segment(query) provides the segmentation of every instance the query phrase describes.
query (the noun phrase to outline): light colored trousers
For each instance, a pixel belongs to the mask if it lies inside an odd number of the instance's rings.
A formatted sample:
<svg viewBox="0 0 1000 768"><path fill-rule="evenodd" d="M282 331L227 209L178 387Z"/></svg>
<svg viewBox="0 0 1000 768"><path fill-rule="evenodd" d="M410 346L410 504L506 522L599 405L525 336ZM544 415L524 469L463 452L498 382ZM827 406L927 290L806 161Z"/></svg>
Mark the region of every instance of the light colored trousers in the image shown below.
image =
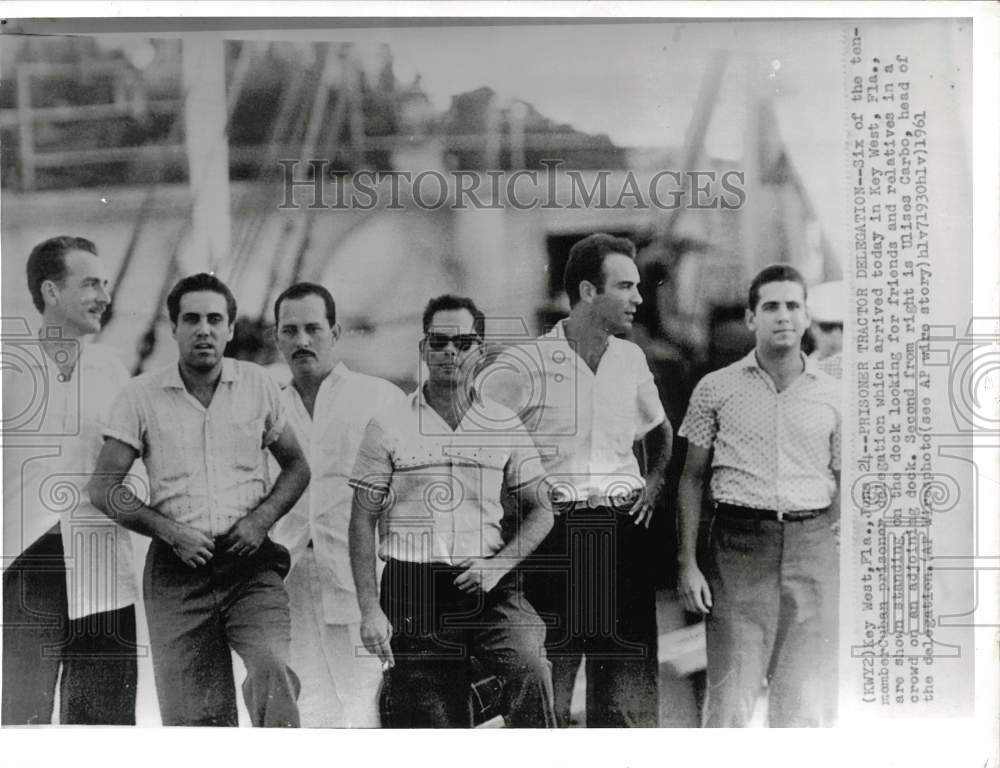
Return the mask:
<svg viewBox="0 0 1000 768"><path fill-rule="evenodd" d="M314 552L310 547L292 569L286 581L290 601L291 623L291 666L302 682L298 702L301 726L317 728L378 728L377 694L381 679L381 663L365 650L360 637L359 624L327 624L324 618L319 576Z"/></svg>

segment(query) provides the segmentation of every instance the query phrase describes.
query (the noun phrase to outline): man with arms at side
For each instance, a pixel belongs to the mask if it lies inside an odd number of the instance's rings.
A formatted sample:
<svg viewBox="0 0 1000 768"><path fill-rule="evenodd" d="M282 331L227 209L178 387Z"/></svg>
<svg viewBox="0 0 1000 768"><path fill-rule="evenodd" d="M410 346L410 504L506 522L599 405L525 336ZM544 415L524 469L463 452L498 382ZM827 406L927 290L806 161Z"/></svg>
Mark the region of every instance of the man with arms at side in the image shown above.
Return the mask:
<svg viewBox="0 0 1000 768"><path fill-rule="evenodd" d="M424 312L420 355L428 370L427 379L405 403L373 418L367 426L351 481L355 491L350 528L350 555L362 617L361 634L366 647L391 669L386 701L392 727L460 727L468 725L467 700L473 667L470 657L503 682L502 711L510 727L545 727L554 725L549 667L544 652L544 624L521 594L515 567L536 547L551 527L551 511L538 501L544 473L531 439L514 413L474 393L472 383L483 349L484 316L470 299L447 295L430 300ZM517 501L513 535L504 536L502 494L511 493ZM375 569L376 526L381 522L380 558L385 561L380 598Z"/></svg>
<svg viewBox="0 0 1000 768"><path fill-rule="evenodd" d="M28 370L4 365L4 555L21 550L3 573L3 725L50 723L58 678L61 724L134 724L137 674L135 604L139 593L133 566L130 533L104 518L90 503L83 492L101 447L101 427L129 374L115 352L107 345L91 342L110 301L104 267L91 240L62 236L43 241L31 251L27 266L28 286L34 305L42 314L41 329L25 355L11 354L10 363L23 362ZM35 422L14 430L11 423L36 398L44 398Z"/></svg>
<svg viewBox="0 0 1000 768"><path fill-rule="evenodd" d="M241 656L248 670L242 691L254 726L298 726L298 680L288 665L290 634L288 598L282 580L289 567L289 553L266 537L271 526L294 505L309 481L309 469L291 427L287 425L277 386L261 367L222 357L225 346L232 336L237 304L228 288L216 276L203 273L180 280L166 301L179 351L179 363L132 379L114 405L90 491L93 503L124 526L152 538L144 575L144 595L161 716L165 725L237 725L231 649ZM150 480L150 505L143 504L120 485L124 474L137 456L143 458ZM282 469L271 491L264 448L268 448Z"/></svg>
<svg viewBox="0 0 1000 768"><path fill-rule="evenodd" d="M378 727L377 692L382 673L377 659L361 653L360 614L349 560L348 533L353 492L348 482L366 426L371 419L406 400L401 390L387 381L352 371L336 359L335 348L340 335L334 299L323 285L300 282L283 291L274 304L276 343L291 371L292 381L282 388L283 405L312 470L310 485L291 512L277 523L272 538L291 551L292 567L286 583L290 599L292 635L291 664L303 684L298 701L302 727Z"/></svg>
<svg viewBox="0 0 1000 768"><path fill-rule="evenodd" d="M524 358L529 347L504 354L482 376L483 392L519 412L534 437L554 491L555 526L532 560L537 567L528 573L528 597L542 615L550 618L546 643L553 670L556 711L560 726L569 725L572 691L582 659L586 657L586 723L588 727L658 727L658 673L655 592L651 563L656 556L647 528L662 488L673 436L643 351L636 345L614 336L628 331L641 300L634 245L629 240L595 233L572 246L563 279L571 306L570 315L533 344L533 357ZM643 438L648 449L647 475L643 479L633 448Z"/></svg>
<svg viewBox="0 0 1000 768"><path fill-rule="evenodd" d="M695 389L679 433L690 441L679 490L680 510L679 593L688 611L706 614L708 692L703 721L708 727L740 727L748 725L765 679L768 685L770 726L829 726L830 698L836 695L836 678L838 562L831 520L839 511L841 409L839 383L821 371L801 352L800 343L809 321L802 275L788 265L773 265L762 270L751 282L746 321L756 340L755 349L739 362L704 376ZM704 575L695 559L704 477L711 464L711 494L715 509L708 560Z"/></svg>

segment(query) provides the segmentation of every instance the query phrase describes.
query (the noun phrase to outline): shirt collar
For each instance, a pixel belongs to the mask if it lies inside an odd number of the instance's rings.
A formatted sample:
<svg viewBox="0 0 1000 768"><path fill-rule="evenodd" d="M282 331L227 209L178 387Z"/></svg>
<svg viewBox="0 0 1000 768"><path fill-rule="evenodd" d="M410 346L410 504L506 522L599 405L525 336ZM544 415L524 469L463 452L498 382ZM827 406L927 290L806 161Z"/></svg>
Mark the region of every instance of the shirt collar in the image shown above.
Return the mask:
<svg viewBox="0 0 1000 768"><path fill-rule="evenodd" d="M187 389L180 374L179 363L171 366L165 371L161 386L165 389ZM230 383L239 381L239 371L235 360L224 356L222 364L222 370L220 378L220 383Z"/></svg>
<svg viewBox="0 0 1000 768"><path fill-rule="evenodd" d="M410 397L410 403L413 408L418 408L423 407L432 408L427 400L423 390L423 386L419 386ZM483 400L481 395L475 387L470 387L469 393L472 403L478 404L482 404Z"/></svg>
<svg viewBox="0 0 1000 768"><path fill-rule="evenodd" d="M759 365L755 348L751 350L740 362L740 367L746 369L754 369L765 375L768 373ZM800 351L800 357L804 364L803 373L808 375L812 378L816 378L818 370L816 363L813 359Z"/></svg>

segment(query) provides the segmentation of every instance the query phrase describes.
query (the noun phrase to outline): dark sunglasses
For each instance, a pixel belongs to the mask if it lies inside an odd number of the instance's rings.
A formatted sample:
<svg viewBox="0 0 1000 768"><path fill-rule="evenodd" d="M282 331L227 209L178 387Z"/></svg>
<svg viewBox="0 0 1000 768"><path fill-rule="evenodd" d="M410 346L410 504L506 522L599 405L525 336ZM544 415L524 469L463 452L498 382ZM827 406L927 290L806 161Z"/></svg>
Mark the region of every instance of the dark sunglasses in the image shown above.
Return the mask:
<svg viewBox="0 0 1000 768"><path fill-rule="evenodd" d="M450 342L454 343L456 350L461 351L466 351L470 349L479 342L479 337L475 334L459 334L454 336L438 333L428 333L425 337L430 349L437 351L445 349Z"/></svg>

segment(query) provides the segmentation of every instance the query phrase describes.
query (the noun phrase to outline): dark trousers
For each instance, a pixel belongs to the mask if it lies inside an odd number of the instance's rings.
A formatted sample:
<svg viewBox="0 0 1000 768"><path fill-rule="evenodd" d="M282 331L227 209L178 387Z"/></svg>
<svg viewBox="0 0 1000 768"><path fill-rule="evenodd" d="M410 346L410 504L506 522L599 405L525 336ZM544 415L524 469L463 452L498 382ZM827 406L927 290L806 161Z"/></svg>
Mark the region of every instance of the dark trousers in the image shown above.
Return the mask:
<svg viewBox="0 0 1000 768"><path fill-rule="evenodd" d="M513 575L507 577L487 595L467 596L457 589L452 582L462 569L436 564L413 564L390 560L383 571L380 602L392 627L391 647L396 665L386 677L384 694L384 726L402 728L427 727L465 727L469 726L468 697L474 669L499 677L502 688L501 711L509 727L554 727L550 670L544 651L544 625L518 589Z"/></svg>
<svg viewBox="0 0 1000 768"><path fill-rule="evenodd" d="M61 535L57 524L29 547L3 573L3 678L2 725L51 724L56 687L61 667L60 698L60 723L66 724L134 725L137 675L135 607L130 606L73 620L68 617L65 566Z"/></svg>
<svg viewBox="0 0 1000 768"><path fill-rule="evenodd" d="M552 664L556 715L560 727L569 725L572 694L580 664L586 658L586 727L658 727L658 674L655 593L651 566L653 554L647 529L634 525L630 517L607 506L572 510L556 516L554 527L527 564L527 596L547 623L546 652Z"/></svg>
<svg viewBox="0 0 1000 768"><path fill-rule="evenodd" d="M231 649L243 659L248 673L242 689L253 726L296 727L300 724L296 701L300 682L289 666L290 622L288 597L282 579L289 569L289 553L268 539L253 557L239 557L226 553L217 539L214 556L204 567L188 568L163 541L152 540L144 571L144 594L162 724L168 725L236 726L238 722Z"/></svg>

